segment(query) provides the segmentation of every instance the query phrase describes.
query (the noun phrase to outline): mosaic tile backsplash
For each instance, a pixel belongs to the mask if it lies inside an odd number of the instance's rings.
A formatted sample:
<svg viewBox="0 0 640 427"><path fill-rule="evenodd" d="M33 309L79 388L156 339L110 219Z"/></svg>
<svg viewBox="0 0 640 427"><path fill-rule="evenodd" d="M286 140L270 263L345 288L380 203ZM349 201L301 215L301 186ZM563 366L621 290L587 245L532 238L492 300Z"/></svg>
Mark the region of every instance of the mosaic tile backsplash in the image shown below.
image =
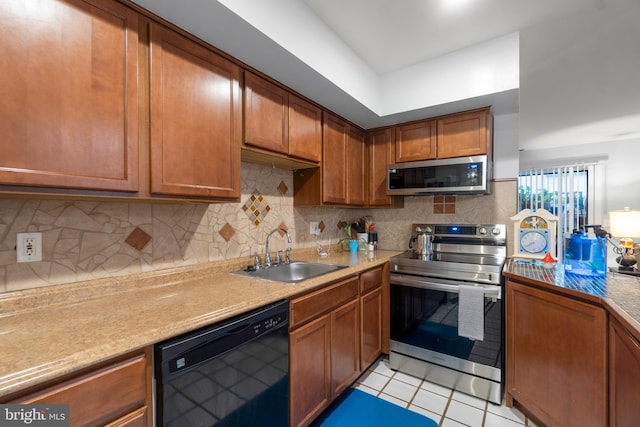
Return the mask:
<svg viewBox="0 0 640 427"><path fill-rule="evenodd" d="M429 221L446 223L465 222L508 222L516 208L516 181L496 182L491 196L457 196L454 213L435 214L433 197L406 197L403 209L352 209L325 207L293 208L293 176L291 171L246 163L242 163L242 195L239 203L210 204L113 201L59 200L28 198L0 197L0 292L116 276L250 256L255 253L263 254L266 235L278 226L289 230L293 240L294 258L296 249L335 244L343 236L335 225L342 220L352 221L364 215L372 216L379 236L379 248L405 250L412 223ZM30 263L16 263L16 232L41 232L43 239L43 261ZM289 246L282 233L275 233L271 240L271 250L282 250ZM323 230L320 236L309 235L310 221L322 222ZM258 216L246 215L252 205L261 211Z"/></svg>

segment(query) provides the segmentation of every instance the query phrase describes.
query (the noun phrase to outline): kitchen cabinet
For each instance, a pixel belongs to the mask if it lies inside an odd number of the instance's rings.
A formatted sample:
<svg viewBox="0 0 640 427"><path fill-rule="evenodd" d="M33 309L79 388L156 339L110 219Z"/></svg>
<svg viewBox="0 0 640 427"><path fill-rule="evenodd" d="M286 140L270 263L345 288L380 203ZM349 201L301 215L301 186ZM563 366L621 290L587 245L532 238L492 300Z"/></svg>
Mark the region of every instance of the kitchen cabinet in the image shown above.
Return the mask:
<svg viewBox="0 0 640 427"><path fill-rule="evenodd" d="M22 186L106 190L133 192L138 190L138 14L117 2L109 0L48 0L31 6L9 1L0 1L0 21L3 29L0 44L2 101L0 107L0 184Z"/></svg>
<svg viewBox="0 0 640 427"><path fill-rule="evenodd" d="M350 206L361 206L365 204L365 162L366 158L365 147L365 133L363 130L350 125L348 128L347 144L345 152L345 159L347 163L345 174L347 186L346 197L346 204ZM331 164L322 165L325 170L333 168Z"/></svg>
<svg viewBox="0 0 640 427"><path fill-rule="evenodd" d="M482 155L492 156L492 128L493 124L490 108L480 109L402 124L395 126L396 162L416 161Z"/></svg>
<svg viewBox="0 0 640 427"><path fill-rule="evenodd" d="M323 121L322 165L318 168L294 171L294 205L301 206L334 205L351 206L363 206L365 202L365 132L334 115L324 112Z"/></svg>
<svg viewBox="0 0 640 427"><path fill-rule="evenodd" d="M449 158L482 155L488 155L491 159L492 155L492 117L489 108L477 110L450 115L437 119L437 158Z"/></svg>
<svg viewBox="0 0 640 427"><path fill-rule="evenodd" d="M358 277L351 277L291 301L290 338L290 426L307 426L345 389L354 381L361 372L359 362L359 302L358 297L359 281Z"/></svg>
<svg viewBox="0 0 640 427"><path fill-rule="evenodd" d="M431 119L402 124L395 127L395 135L396 153L395 162L419 161L422 160L435 159L437 154L436 147L436 121Z"/></svg>
<svg viewBox="0 0 640 427"><path fill-rule="evenodd" d="M506 286L506 382L507 402L520 404L534 416L546 425L571 426L607 426L607 314L602 307L543 289L516 282L510 279Z"/></svg>
<svg viewBox="0 0 640 427"><path fill-rule="evenodd" d="M367 186L366 191L367 199L366 203L367 207L403 207L404 197L392 196L387 195L387 177L388 165L395 162L395 144L393 140L393 127L387 127L369 131L367 135L367 169L365 175L367 179Z"/></svg>
<svg viewBox="0 0 640 427"><path fill-rule="evenodd" d="M91 426L98 425L121 426L151 426L153 418L152 413L152 394L151 353L149 348L107 362L72 376L61 382L46 387L11 401L16 404L69 404L70 426Z"/></svg>
<svg viewBox="0 0 640 427"><path fill-rule="evenodd" d="M151 136L150 145L151 157L150 162L151 194L178 196L194 196L206 198L238 199L240 195L240 146L242 138L242 110L240 90L241 72L240 67L212 51L163 26L151 23L150 32L151 50L150 119Z"/></svg>
<svg viewBox="0 0 640 427"><path fill-rule="evenodd" d="M269 152L313 162L305 167L317 165L320 160L322 141L322 110L314 105L291 93L279 86L249 72L245 72L245 148L260 153Z"/></svg>
<svg viewBox="0 0 640 427"><path fill-rule="evenodd" d="M383 341L383 298L382 294L383 286L383 267L379 267L360 274L360 313L361 317L360 322L360 365L362 371L366 370L371 364L375 362L382 353Z"/></svg>
<svg viewBox="0 0 640 427"><path fill-rule="evenodd" d="M638 404L638 396L640 396L640 343L616 318L611 318L609 330L609 398L610 406L609 410L610 418L609 426L628 427L636 426L640 417L640 408Z"/></svg>

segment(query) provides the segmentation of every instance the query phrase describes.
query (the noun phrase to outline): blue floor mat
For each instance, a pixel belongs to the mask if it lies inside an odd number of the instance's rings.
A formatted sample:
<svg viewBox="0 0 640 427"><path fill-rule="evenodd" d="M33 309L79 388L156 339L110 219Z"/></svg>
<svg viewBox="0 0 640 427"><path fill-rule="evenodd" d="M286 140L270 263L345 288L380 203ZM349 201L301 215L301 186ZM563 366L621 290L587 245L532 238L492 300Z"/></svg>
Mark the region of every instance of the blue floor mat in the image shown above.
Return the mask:
<svg viewBox="0 0 640 427"><path fill-rule="evenodd" d="M311 425L315 427L353 427L357 426L378 427L437 427L438 423L429 418L396 405L357 389L351 389L346 392Z"/></svg>

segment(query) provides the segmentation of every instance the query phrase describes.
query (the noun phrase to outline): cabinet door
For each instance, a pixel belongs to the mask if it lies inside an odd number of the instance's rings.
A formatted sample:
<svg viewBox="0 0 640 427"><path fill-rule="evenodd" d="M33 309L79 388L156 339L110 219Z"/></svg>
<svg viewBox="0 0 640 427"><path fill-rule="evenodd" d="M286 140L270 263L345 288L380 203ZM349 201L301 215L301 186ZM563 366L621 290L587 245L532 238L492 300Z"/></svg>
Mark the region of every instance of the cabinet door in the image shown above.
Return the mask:
<svg viewBox="0 0 640 427"><path fill-rule="evenodd" d="M347 164L346 169L347 191L347 204L351 206L360 206L365 205L365 131L349 125L346 153Z"/></svg>
<svg viewBox="0 0 640 427"><path fill-rule="evenodd" d="M151 25L151 192L157 194L196 196L212 198L237 198L240 194L240 150L242 126L240 87L241 69L236 65L194 42L158 25Z"/></svg>
<svg viewBox="0 0 640 427"><path fill-rule="evenodd" d="M0 184L130 191L138 191L138 57L138 14L122 5L110 0L77 0L34 2L5 1L0 1L0 90Z"/></svg>
<svg viewBox="0 0 640 427"><path fill-rule="evenodd" d="M396 162L416 161L432 159L436 159L436 120L425 120L423 121L415 122L399 125L395 129L396 157Z"/></svg>
<svg viewBox="0 0 640 427"><path fill-rule="evenodd" d="M387 195L387 177L388 165L395 162L395 154L394 145L392 140L393 134L392 128L385 128L370 132L369 136L368 151L368 180L367 203L370 206L388 206L392 204L392 197Z"/></svg>
<svg viewBox="0 0 640 427"><path fill-rule="evenodd" d="M284 154L288 154L289 145L288 138L288 92L278 86L263 79L249 72L245 72L245 143L251 145Z"/></svg>
<svg viewBox="0 0 640 427"><path fill-rule="evenodd" d="M437 154L437 158L446 158L490 154L490 145L491 139L489 125L491 123L488 110L482 110L452 115L438 119Z"/></svg>
<svg viewBox="0 0 640 427"><path fill-rule="evenodd" d="M506 325L506 370L507 392L545 424L570 427L602 426L607 425L607 370L606 313L603 308L514 282L508 281L507 286Z"/></svg>
<svg viewBox="0 0 640 427"><path fill-rule="evenodd" d="M322 195L324 203L347 204L346 169L347 165L345 153L346 153L348 130L348 126L346 122L330 114L325 114L323 127L324 131L323 139L322 170Z"/></svg>
<svg viewBox="0 0 640 427"><path fill-rule="evenodd" d="M340 308L331 313L331 384L332 398L336 397L344 390L351 385L358 376L360 372L360 358L359 347L360 343L359 334L359 301L356 299L351 302L344 305Z"/></svg>
<svg viewBox="0 0 640 427"><path fill-rule="evenodd" d="M307 425L328 406L331 398L330 382L331 368L330 354L331 336L331 315L326 315L290 332L290 425L295 426Z"/></svg>
<svg viewBox="0 0 640 427"><path fill-rule="evenodd" d="M623 427L629 427L636 426L640 417L640 408L638 404L638 396L640 396L640 343L615 320L611 320L610 324L609 343L610 350L609 361L609 380L610 426Z"/></svg>
<svg viewBox="0 0 640 427"><path fill-rule="evenodd" d="M375 362L382 352L382 288L379 287L361 297L361 370L364 371L374 362Z"/></svg>
<svg viewBox="0 0 640 427"><path fill-rule="evenodd" d="M315 162L319 162L321 153L322 143L322 110L310 103L305 101L294 95L290 94L289 97L289 155L298 157Z"/></svg>

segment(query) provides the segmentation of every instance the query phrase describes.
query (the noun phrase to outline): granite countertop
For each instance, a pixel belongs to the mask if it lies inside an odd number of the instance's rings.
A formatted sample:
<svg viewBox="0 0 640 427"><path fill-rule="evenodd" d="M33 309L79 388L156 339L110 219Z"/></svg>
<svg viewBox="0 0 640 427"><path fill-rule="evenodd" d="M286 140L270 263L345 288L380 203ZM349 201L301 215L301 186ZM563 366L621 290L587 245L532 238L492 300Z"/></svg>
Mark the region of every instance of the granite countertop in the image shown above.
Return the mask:
<svg viewBox="0 0 640 427"><path fill-rule="evenodd" d="M223 262L116 278L103 279L0 294L0 352L2 359L0 366L0 396L4 396L106 360L273 302L307 292L331 282L383 264L399 252L378 250L372 258L365 254L333 253L324 259L310 253L299 255L294 252L291 259L345 265L350 267L296 284L287 284L257 279L228 273L248 264L246 259Z"/></svg>
<svg viewBox="0 0 640 427"><path fill-rule="evenodd" d="M589 277L566 273L562 265L555 265L551 268L545 268L541 262L537 262L509 259L505 265L503 272L505 276L515 279L524 279L552 290L564 293L568 295L602 305L627 326L632 334L640 341L640 277L622 274L615 272L609 272L605 277Z"/></svg>

